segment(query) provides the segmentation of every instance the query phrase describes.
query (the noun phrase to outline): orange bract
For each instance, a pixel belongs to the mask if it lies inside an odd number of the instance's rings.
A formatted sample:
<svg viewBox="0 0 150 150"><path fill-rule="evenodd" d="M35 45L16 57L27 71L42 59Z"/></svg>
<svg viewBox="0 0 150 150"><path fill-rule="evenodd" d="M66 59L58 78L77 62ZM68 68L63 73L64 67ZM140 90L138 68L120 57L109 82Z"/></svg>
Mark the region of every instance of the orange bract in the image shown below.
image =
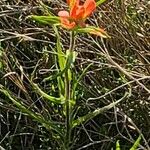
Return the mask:
<svg viewBox="0 0 150 150"><path fill-rule="evenodd" d="M60 18L62 26L67 28L68 29L75 28L73 27L80 25L78 26L82 25L86 18L87 17L95 10L96 6L95 0L86 0L84 4L82 5L78 4L81 2L78 0L67 0L67 2L70 7L70 13L69 13L66 11L61 11L57 14L61 17Z"/></svg>
<svg viewBox="0 0 150 150"><path fill-rule="evenodd" d="M104 38L107 38L109 36L107 34L103 29L99 28L98 29L94 29L89 32L89 33L94 34L100 36Z"/></svg>
<svg viewBox="0 0 150 150"><path fill-rule="evenodd" d="M66 11L61 11L57 14L60 16L61 23L64 28L71 29L75 27L76 26L75 22L70 22L69 19L69 13Z"/></svg>
<svg viewBox="0 0 150 150"><path fill-rule="evenodd" d="M79 4L79 0L67 0L67 5L68 3L69 7L73 7L75 4Z"/></svg>

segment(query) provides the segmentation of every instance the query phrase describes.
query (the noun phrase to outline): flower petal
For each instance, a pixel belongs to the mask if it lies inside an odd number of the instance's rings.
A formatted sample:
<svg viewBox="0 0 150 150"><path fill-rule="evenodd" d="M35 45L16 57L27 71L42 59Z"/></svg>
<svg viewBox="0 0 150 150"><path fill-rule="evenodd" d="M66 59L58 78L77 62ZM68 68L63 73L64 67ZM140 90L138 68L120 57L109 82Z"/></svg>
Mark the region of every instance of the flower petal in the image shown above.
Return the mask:
<svg viewBox="0 0 150 150"><path fill-rule="evenodd" d="M63 17L69 18L69 12L65 11L59 11L58 14L58 16Z"/></svg>
<svg viewBox="0 0 150 150"><path fill-rule="evenodd" d="M84 7L82 6L78 6L77 10L76 11L76 19L80 19L78 20L83 19L85 11Z"/></svg>
<svg viewBox="0 0 150 150"><path fill-rule="evenodd" d="M83 17L85 12L85 10L83 6L75 5L74 6L71 10L70 13L70 17L75 20L79 20L84 18Z"/></svg>
<svg viewBox="0 0 150 150"><path fill-rule="evenodd" d="M88 17L96 8L96 4L95 0L86 0L83 6L84 6L85 9L84 18Z"/></svg>
<svg viewBox="0 0 150 150"><path fill-rule="evenodd" d="M62 16L61 18L60 16L61 26L67 29L72 29L76 26L75 22L69 22L71 21L67 18Z"/></svg>
<svg viewBox="0 0 150 150"><path fill-rule="evenodd" d="M79 0L67 0L67 3L71 9L72 7L73 9L74 5L79 5Z"/></svg>

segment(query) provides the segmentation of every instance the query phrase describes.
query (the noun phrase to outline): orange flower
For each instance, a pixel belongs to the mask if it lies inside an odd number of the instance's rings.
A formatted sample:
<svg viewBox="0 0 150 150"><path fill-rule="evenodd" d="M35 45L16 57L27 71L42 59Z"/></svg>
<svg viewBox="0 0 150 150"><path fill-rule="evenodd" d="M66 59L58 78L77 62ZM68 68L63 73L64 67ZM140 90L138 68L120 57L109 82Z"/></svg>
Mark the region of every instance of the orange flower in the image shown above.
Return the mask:
<svg viewBox="0 0 150 150"><path fill-rule="evenodd" d="M86 0L84 4L82 5L80 5L80 0L67 0L67 2L70 8L70 13L69 13L66 11L59 11L58 16L60 16L61 23L64 28L71 29L77 26L79 26L83 27L85 25L84 22L87 17L95 10L96 6L95 0Z"/></svg>
<svg viewBox="0 0 150 150"><path fill-rule="evenodd" d="M63 10L64 11L59 11L58 15L60 18L61 23L62 27L66 28L67 29L74 29L75 27L79 27L75 30L78 31L88 33L94 34L102 37L105 38L109 37L108 35L103 29L94 27L90 27L87 25L85 23L86 18L91 15L91 14L96 8L96 4L95 0L85 0L84 4L81 5L80 2L80 0L67 0L67 4L69 5L70 11L70 12Z"/></svg>

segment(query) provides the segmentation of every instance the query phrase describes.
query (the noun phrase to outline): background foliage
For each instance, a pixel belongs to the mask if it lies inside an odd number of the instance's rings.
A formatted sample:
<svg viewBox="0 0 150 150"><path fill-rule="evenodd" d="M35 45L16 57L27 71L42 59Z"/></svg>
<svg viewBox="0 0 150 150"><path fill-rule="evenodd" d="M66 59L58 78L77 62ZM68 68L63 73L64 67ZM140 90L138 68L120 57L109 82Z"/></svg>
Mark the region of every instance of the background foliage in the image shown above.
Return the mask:
<svg viewBox="0 0 150 150"><path fill-rule="evenodd" d="M99 7L88 22L94 25L100 26L105 29L111 35L112 39L103 39L94 36L82 34L78 36L75 49L79 53L75 65L75 74L77 78L90 63L91 65L80 82L77 88L77 103L80 107L78 111L78 116L82 116L98 108L109 104L121 98L126 91L131 95L112 109L75 128L72 134L73 140L73 149L88 149L86 150L102 149L100 150L115 148L116 142L119 139L122 150L126 150L130 148L141 133L140 149L148 149L150 142L150 73L150 45L149 40L150 20L149 15L150 2L145 0L109 0ZM50 1L43 1L44 6L37 1L9 0L0 0L0 40L1 44L0 49L0 89L6 90L5 94L0 91L0 146L6 149L46 149L59 149L57 134L50 132L36 120L44 118L47 122L52 119L56 121L63 121L61 115L61 106L46 101L33 87L28 80L30 78L41 87L42 90L51 95L58 96L58 88L56 79L49 81L43 82L43 79L56 74L57 65L56 56L54 49L56 45L56 35L50 26L45 26L31 20L27 19L27 16L32 14L37 15L45 15L51 12L57 15L57 12L66 6L64 1L60 0ZM5 96L7 91L13 99L19 99L31 111L37 112L37 116L33 119L21 112L10 100L9 96ZM69 48L69 33L60 28L62 46L64 51Z"/></svg>

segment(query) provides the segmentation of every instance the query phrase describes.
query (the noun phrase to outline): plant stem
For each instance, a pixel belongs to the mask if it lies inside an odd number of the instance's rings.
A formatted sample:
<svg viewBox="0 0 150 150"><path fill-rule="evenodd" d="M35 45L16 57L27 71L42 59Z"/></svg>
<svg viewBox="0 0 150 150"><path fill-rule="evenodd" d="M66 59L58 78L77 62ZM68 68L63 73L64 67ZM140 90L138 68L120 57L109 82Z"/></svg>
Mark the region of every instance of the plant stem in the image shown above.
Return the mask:
<svg viewBox="0 0 150 150"><path fill-rule="evenodd" d="M66 141L65 146L66 144L66 149L69 149L70 137L70 108L69 104L70 96L70 83L68 73L68 69L65 73L65 86L66 100L66 104L65 102L66 108L66 138L65 143Z"/></svg>
<svg viewBox="0 0 150 150"><path fill-rule="evenodd" d="M65 101L66 109L66 135L65 144L66 150L69 150L70 139L71 131L71 118L69 117L71 117L70 113L71 115L70 104L69 104L71 93L71 85L69 77L69 70L70 68L66 70L65 73L65 93L66 103ZM70 35L70 43L69 52L72 53L74 48L75 42L75 36L73 30Z"/></svg>

